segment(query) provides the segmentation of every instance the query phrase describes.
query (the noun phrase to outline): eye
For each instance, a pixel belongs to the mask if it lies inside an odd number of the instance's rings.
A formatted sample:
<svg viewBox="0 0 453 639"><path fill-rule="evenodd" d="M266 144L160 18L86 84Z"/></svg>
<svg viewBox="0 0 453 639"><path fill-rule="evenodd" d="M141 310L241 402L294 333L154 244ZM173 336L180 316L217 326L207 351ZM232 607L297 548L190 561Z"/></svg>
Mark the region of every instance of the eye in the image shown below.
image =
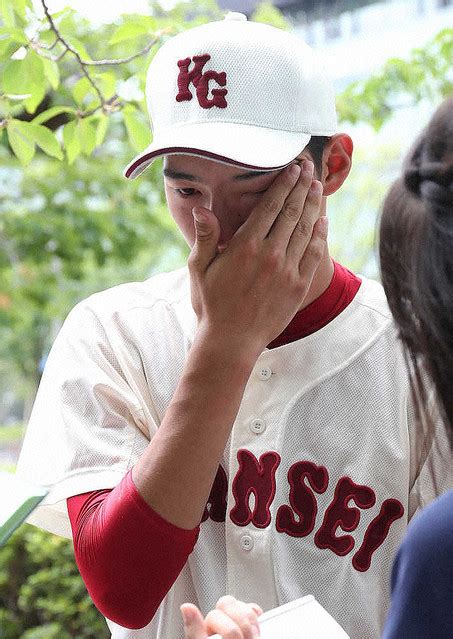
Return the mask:
<svg viewBox="0 0 453 639"><path fill-rule="evenodd" d="M174 190L177 195L184 198L190 197L195 194L196 190L193 188L175 188Z"/></svg>

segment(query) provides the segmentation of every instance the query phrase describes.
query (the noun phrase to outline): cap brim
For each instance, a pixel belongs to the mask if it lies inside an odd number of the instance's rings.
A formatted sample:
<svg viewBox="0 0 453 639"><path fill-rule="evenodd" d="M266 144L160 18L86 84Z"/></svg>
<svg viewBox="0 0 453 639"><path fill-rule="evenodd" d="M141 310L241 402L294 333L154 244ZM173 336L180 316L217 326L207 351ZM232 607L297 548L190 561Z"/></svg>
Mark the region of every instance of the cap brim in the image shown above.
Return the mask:
<svg viewBox="0 0 453 639"><path fill-rule="evenodd" d="M146 149L132 160L124 170L125 178L133 179L140 175L157 157L174 154L185 154L198 156L251 170L264 171L278 170L290 164L301 152L309 142L311 135L306 133L282 131L268 128L225 122L216 121L182 125L167 130L153 141Z"/></svg>

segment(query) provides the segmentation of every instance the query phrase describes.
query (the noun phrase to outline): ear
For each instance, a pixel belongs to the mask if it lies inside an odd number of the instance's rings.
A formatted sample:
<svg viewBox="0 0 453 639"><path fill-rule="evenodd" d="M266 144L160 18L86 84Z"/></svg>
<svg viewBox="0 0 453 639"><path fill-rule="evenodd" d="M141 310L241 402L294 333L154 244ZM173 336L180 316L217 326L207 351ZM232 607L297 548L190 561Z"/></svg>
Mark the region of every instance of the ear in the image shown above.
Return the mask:
<svg viewBox="0 0 453 639"><path fill-rule="evenodd" d="M349 173L352 165L353 142L349 135L342 133L333 135L324 149L323 160L323 187L324 185L323 195L327 196L336 192L342 185Z"/></svg>

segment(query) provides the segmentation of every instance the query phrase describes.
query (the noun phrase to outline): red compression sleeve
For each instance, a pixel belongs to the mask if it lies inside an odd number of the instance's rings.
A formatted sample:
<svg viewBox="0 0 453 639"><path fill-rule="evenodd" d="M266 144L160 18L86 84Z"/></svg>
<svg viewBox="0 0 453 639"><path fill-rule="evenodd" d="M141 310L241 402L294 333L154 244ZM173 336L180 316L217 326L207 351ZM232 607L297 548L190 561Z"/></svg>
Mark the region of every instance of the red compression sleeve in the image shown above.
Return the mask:
<svg viewBox="0 0 453 639"><path fill-rule="evenodd" d="M67 498L67 506L73 534L75 555L78 567L92 600L103 615L122 626L135 629L143 627L149 623L161 602L177 578L196 542L199 529L187 530L176 527L160 517L143 499L136 489L130 471L114 490L101 490Z"/></svg>

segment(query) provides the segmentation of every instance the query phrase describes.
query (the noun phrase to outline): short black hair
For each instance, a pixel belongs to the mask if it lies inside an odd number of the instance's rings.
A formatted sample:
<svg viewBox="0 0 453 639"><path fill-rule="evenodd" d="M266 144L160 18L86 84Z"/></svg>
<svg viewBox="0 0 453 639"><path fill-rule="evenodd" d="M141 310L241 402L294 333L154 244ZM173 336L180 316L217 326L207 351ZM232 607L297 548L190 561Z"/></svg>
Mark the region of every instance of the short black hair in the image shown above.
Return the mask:
<svg viewBox="0 0 453 639"><path fill-rule="evenodd" d="M315 173L318 178L321 178L322 172L322 160L325 147L328 142L331 138L328 136L312 136L309 143L305 148L310 154L313 160L314 165L315 169Z"/></svg>

